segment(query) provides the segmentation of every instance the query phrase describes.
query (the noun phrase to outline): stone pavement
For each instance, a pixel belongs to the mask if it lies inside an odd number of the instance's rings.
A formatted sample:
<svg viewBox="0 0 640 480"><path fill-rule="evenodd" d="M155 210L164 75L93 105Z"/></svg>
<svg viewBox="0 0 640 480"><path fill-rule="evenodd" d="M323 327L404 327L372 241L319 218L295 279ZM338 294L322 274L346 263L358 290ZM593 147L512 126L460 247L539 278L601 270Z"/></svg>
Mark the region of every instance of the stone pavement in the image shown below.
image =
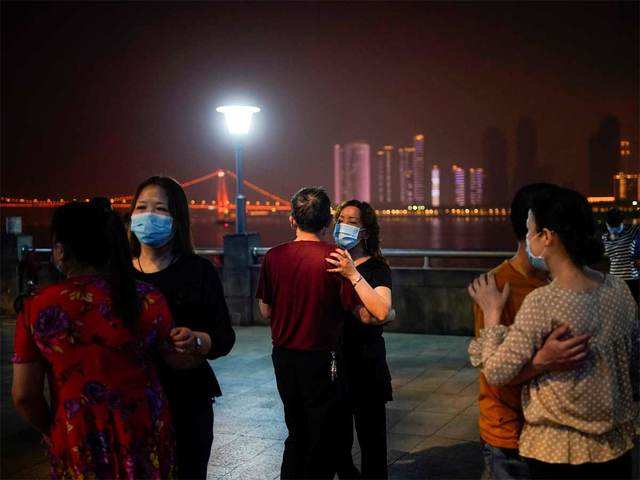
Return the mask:
<svg viewBox="0 0 640 480"><path fill-rule="evenodd" d="M479 479L484 471L477 431L477 372L468 365L466 349L469 338L463 337L387 333L386 337L389 362L393 379L395 401L388 404L390 477L396 479L455 479L460 478ZM270 480L278 477L286 430L281 403L276 388L270 354L270 335L267 327L241 327L237 329L238 338L232 354L212 362L224 393L215 405L214 440L208 475L209 479L239 480L243 479ZM10 359L12 329L11 320L3 320L2 337L2 478L48 478L47 465L36 435L14 416L10 404ZM359 461L359 450L356 444L353 454L357 465Z"/></svg>

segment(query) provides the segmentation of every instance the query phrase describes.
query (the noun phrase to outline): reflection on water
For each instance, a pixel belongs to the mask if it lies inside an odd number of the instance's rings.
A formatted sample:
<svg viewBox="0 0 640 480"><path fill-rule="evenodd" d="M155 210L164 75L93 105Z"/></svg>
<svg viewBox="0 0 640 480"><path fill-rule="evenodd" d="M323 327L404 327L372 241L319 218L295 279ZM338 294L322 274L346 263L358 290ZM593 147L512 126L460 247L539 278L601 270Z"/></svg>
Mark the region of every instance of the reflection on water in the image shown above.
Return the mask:
<svg viewBox="0 0 640 480"><path fill-rule="evenodd" d="M394 248L417 248L451 250L515 250L515 241L508 219L484 218L448 218L404 217L392 218L386 217L380 220L383 247ZM292 239L293 233L286 216L272 216L268 217L248 217L248 230L260 233L262 246L273 246ZM218 224L212 216L204 212L195 212L192 217L194 239L197 246L221 246L224 234L235 232L235 224Z"/></svg>
<svg viewBox="0 0 640 480"><path fill-rule="evenodd" d="M447 250L515 250L515 241L508 219L490 218L485 217L473 218L447 217L438 218L418 217L380 218L382 247L393 248L417 248ZM235 224L219 224L210 212L202 211L192 211L192 228L195 242L198 247L222 247L224 235L235 232ZM1 212L3 228L6 216L23 216L23 233L33 235L35 246L48 246L50 242L48 230L53 209L9 209ZM262 246L273 246L291 239L294 234L285 215L263 217L248 217L248 230L260 233ZM327 232L328 239L331 232Z"/></svg>

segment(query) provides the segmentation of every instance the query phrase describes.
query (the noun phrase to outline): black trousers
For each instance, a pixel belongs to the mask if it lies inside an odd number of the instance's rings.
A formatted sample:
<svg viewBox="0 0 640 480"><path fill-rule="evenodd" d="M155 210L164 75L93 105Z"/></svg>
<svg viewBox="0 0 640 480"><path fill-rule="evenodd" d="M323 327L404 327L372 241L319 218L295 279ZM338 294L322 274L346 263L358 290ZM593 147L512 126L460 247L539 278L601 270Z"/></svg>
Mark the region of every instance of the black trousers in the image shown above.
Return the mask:
<svg viewBox="0 0 640 480"><path fill-rule="evenodd" d="M182 480L205 480L207 476L207 469L213 441L213 429L214 417L212 400L206 398L179 400L170 401L174 427L176 435L176 478Z"/></svg>
<svg viewBox="0 0 640 480"><path fill-rule="evenodd" d="M560 479L565 480L600 480L604 479L621 480L631 479L632 473L632 451L630 451L618 458L607 462L599 463L587 463L578 465L558 464L552 464L530 459L527 459L530 469L532 479L556 480Z"/></svg>
<svg viewBox="0 0 640 480"><path fill-rule="evenodd" d="M332 479L337 471L337 460L340 449L340 434L338 430L341 416L345 410L343 388L339 371L337 379L333 380L330 375L331 353L323 351L304 351L285 349L275 347L272 356L278 390L284 407L285 420L288 430L288 436L285 443L281 472L281 479Z"/></svg>
<svg viewBox="0 0 640 480"><path fill-rule="evenodd" d="M353 442L353 431L351 418L347 419L344 432L345 444L338 472L340 480L352 479L357 478L383 480L388 478L387 455L386 401L373 401L369 404L362 404L354 407L352 415L361 452L361 471L354 466L351 454Z"/></svg>
<svg viewBox="0 0 640 480"><path fill-rule="evenodd" d="M640 302L640 280L628 280L624 281L626 282L633 296L637 303Z"/></svg>

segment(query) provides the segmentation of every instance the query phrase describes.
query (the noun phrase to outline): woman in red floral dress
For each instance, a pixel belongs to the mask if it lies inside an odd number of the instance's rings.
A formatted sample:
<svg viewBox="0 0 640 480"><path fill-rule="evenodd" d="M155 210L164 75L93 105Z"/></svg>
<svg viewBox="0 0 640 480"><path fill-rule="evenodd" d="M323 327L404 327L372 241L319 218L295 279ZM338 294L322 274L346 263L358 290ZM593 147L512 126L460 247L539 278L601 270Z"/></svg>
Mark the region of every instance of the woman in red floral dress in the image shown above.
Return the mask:
<svg viewBox="0 0 640 480"><path fill-rule="evenodd" d="M174 461L174 444L170 413L154 365L154 356L160 356L174 365L170 336L172 321L165 298L151 286L135 282L132 275L127 235L117 214L92 204L69 204L57 210L53 218L54 263L68 278L61 283L47 287L26 301L17 321L15 340L13 395L17 410L41 432L48 444L53 478L157 479L171 477ZM51 402L47 402L43 394L45 376L49 382Z"/></svg>

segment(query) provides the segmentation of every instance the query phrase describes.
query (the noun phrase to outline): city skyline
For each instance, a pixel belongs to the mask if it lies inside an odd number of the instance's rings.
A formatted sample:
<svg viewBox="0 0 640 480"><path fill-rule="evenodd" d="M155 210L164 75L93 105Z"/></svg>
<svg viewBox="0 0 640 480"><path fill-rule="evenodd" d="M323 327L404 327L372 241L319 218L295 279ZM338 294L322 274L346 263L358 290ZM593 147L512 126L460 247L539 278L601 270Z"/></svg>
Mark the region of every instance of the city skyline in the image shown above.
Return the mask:
<svg viewBox="0 0 640 480"><path fill-rule="evenodd" d="M508 3L461 6L441 3L405 4L291 4L285 17L278 5L210 4L2 4L2 194L20 196L129 194L142 179L160 172L184 180L233 166L232 146L213 107L233 99L256 102L262 108L247 146L246 167L248 178L286 197L303 184L332 185L331 145L367 138L374 160L378 147L412 145L404 139L424 131L425 190L436 165L443 184L450 164L486 168L486 186L492 185L491 170L484 163L484 134L495 128L498 149L503 137L509 175L526 165L520 150L533 138L536 175L589 192L591 179L589 139L608 116L618 118L621 138L629 140L634 163L638 164L638 7L637 3L516 5ZM527 130L521 119L532 119L535 128Z"/></svg>

